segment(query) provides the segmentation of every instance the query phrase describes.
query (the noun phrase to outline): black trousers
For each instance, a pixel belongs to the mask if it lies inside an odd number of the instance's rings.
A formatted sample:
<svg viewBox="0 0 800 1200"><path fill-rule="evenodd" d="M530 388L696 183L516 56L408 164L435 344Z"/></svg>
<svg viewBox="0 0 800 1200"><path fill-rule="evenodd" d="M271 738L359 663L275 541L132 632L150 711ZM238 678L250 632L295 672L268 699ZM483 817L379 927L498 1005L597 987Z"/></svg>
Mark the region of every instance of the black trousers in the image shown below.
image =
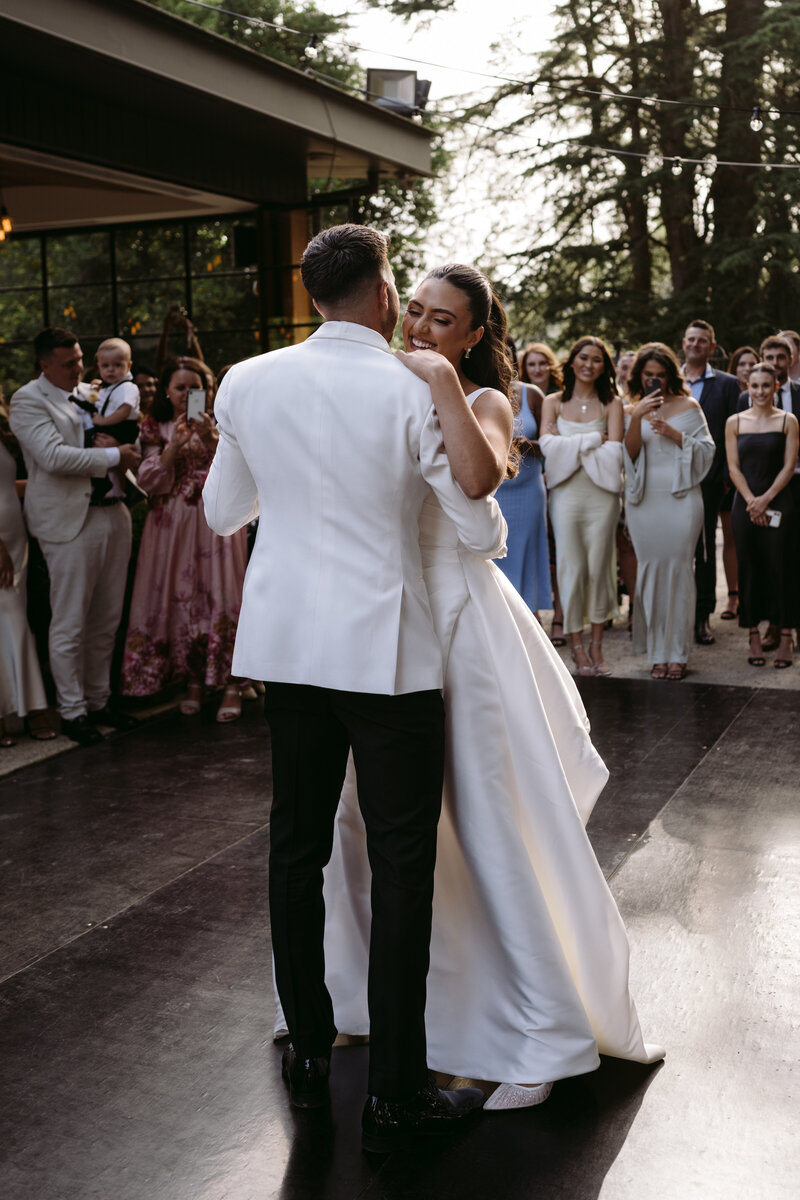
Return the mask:
<svg viewBox="0 0 800 1200"><path fill-rule="evenodd" d="M277 986L294 1047L301 1057L326 1056L336 1035L331 1000L324 981L324 934L323 869L331 855L335 815L352 746L372 877L372 916L368 995L370 1019L369 1093L386 1098L404 1098L416 1092L427 1080L424 1015L429 954L437 828L441 807L444 764L444 708L438 690L391 696L347 692L301 685L266 683L265 709L272 737L273 797L270 826L270 913Z"/></svg>
<svg viewBox="0 0 800 1200"><path fill-rule="evenodd" d="M704 481L701 485L704 508L704 530L697 544L695 556L696 605L695 622L706 621L716 606L716 529L724 492L724 481L720 479L710 483Z"/></svg>

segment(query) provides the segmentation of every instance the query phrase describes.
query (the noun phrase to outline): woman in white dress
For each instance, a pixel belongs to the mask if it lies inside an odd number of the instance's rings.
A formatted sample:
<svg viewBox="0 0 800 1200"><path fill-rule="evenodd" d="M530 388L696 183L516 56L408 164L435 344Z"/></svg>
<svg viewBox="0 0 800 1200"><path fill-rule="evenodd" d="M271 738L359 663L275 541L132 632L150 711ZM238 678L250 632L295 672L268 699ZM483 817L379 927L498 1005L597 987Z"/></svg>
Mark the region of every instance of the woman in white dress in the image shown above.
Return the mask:
<svg viewBox="0 0 800 1200"><path fill-rule="evenodd" d="M4 405L0 393L0 747L14 746L15 738L5 730L4 718L13 715L25 719L28 734L36 740L50 740L56 736L49 722L46 711L47 703L34 640L28 625L26 611L26 588L28 557L28 538L16 489L16 459L19 449L7 423Z"/></svg>
<svg viewBox="0 0 800 1200"><path fill-rule="evenodd" d="M466 551L433 496L422 507L420 534L425 579L444 656L447 745L444 804L439 830L426 1022L430 1068L478 1080L503 1081L485 1105L490 1109L528 1106L546 1099L553 1080L595 1070L599 1052L643 1062L656 1061L664 1051L644 1043L628 986L628 944L623 924L583 827L609 774L590 742L585 711L573 681L533 615L497 567ZM464 490L478 496L496 487L504 473L512 422L502 365L505 318L487 280L471 267L446 267L429 275L415 292L403 321L404 363L429 382L453 471ZM366 987L370 927L369 868L351 764L339 809L333 855L326 872L326 983L333 999L337 1028L347 1034L366 1034L369 1028Z"/></svg>
<svg viewBox="0 0 800 1200"><path fill-rule="evenodd" d="M701 408L689 393L674 353L663 343L651 343L638 350L630 379L631 413L624 441L627 521L639 565L633 617L633 653L647 652L653 679L681 680L685 677L693 633L695 606L694 554L703 523L703 503L700 485L712 464L716 448Z"/></svg>

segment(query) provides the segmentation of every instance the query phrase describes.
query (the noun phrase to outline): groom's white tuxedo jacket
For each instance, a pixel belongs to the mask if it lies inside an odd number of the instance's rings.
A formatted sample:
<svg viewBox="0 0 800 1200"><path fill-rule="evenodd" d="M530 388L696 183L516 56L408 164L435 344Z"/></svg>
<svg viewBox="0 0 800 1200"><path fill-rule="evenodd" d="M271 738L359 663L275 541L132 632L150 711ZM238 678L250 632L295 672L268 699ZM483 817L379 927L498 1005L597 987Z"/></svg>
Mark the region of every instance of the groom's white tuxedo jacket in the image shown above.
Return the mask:
<svg viewBox="0 0 800 1200"><path fill-rule="evenodd" d="M235 675L369 693L396 694L442 687L442 653L434 631L422 570L417 527L421 507L431 487L468 549L488 559L502 553L506 530L495 500L470 501L454 481L444 451L428 385L399 363L380 334L356 323L327 322L304 343L240 363L226 375L214 406L221 439L203 492L208 525L227 536L260 514L256 543L247 572L233 662Z"/></svg>

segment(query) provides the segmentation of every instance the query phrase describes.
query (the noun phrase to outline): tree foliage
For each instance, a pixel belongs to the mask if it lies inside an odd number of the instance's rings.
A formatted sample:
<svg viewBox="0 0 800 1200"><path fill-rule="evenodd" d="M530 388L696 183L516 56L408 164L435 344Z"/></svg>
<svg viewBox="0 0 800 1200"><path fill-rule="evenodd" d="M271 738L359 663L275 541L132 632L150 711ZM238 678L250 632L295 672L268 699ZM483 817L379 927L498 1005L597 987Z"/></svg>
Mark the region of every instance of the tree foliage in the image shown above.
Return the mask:
<svg viewBox="0 0 800 1200"><path fill-rule="evenodd" d="M655 336L674 342L689 319L702 314L715 321L721 341L730 347L800 322L798 262L800 187L800 169L800 88L795 65L800 57L800 1L734 0L723 5L701 0L564 0L555 5L556 32L545 50L525 55L520 37L508 42L504 74L527 79L529 96L523 83L503 83L488 101L463 108L463 119L492 127L481 143L499 164L522 163L513 186L532 201L514 233L517 248L500 261L492 254L492 267L504 281L514 329L521 336L546 335L562 344L587 330L632 345ZM432 14L443 6L434 0L371 0L376 6ZM749 120L757 104L764 128L753 132ZM775 165L726 166L725 162ZM778 116L769 109L793 110Z"/></svg>

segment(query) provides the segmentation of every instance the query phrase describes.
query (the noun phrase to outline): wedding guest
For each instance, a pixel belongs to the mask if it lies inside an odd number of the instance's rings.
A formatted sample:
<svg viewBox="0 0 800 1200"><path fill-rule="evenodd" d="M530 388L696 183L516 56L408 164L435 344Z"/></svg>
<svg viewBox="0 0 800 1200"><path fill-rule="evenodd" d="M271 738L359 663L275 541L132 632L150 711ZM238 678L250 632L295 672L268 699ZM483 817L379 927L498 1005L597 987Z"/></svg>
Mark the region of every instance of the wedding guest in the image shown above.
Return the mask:
<svg viewBox="0 0 800 1200"><path fill-rule="evenodd" d="M790 379L794 382L800 382L800 333L794 330L783 330L777 335L788 340L792 347L792 355L789 366L788 374Z"/></svg>
<svg viewBox="0 0 800 1200"><path fill-rule="evenodd" d="M793 350L793 346L790 340L780 335L771 335L763 340L760 347L760 360L774 368L777 382L777 389L774 402L777 407L788 413L793 413L800 421L800 384L790 379L789 372ZM762 649L770 651L774 650L779 646L780 632L778 627L771 624L762 639ZM790 486L795 510L800 512L800 461L797 462ZM745 411L751 404L749 390L740 396L737 407L740 412ZM800 538L800 521L794 525ZM800 554L800 542L795 547L795 554Z"/></svg>
<svg viewBox="0 0 800 1200"><path fill-rule="evenodd" d="M508 525L507 557L497 560L497 564L534 613L552 607L552 593L548 547L546 510L547 504L543 473L543 462L537 441L544 397L540 389L533 384L521 382L514 385L518 410L515 415L514 444L518 459L515 463L516 474L503 480L495 495Z"/></svg>
<svg viewBox="0 0 800 1200"><path fill-rule="evenodd" d="M185 716L200 713L204 689L224 688L216 719L222 722L236 719L241 713L241 696L230 670L246 565L246 531L222 538L209 529L201 502L202 489L216 450L218 435L208 411L186 418L188 390L206 390L207 376L199 361L186 357L170 360L163 369L152 413L143 421L141 435L143 457L137 480L148 495L148 510L139 551L122 669L123 695L150 696L175 681L187 685L180 707Z"/></svg>
<svg viewBox="0 0 800 1200"><path fill-rule="evenodd" d="M536 342L528 345L520 356L519 378L522 383L537 387L545 396L562 388L563 380L560 366L553 350L546 343ZM553 601L553 616L550 634L550 640L555 647L566 646L566 639L563 634L563 611L557 582L555 542L548 511L547 520L548 554Z"/></svg>
<svg viewBox="0 0 800 1200"><path fill-rule="evenodd" d="M695 619L695 641L702 645L714 644L715 639L710 627L710 617L716 606L716 526L725 487L725 424L728 417L736 408L740 393L739 383L736 377L710 367L710 360L716 349L715 333L711 324L703 319L695 319L687 327L682 344L684 358L683 377L689 385L692 397L700 404L717 449L714 461L702 484L704 511L704 524L701 536L698 540L695 557L695 576L697 591Z"/></svg>
<svg viewBox="0 0 800 1200"><path fill-rule="evenodd" d="M91 479L103 479L112 468L136 469L141 457L132 445L118 445L110 433L99 431L93 449L86 449L75 391L83 372L82 350L73 332L51 326L37 333L33 349L41 374L11 396L10 424L22 447L28 476L25 500L26 524L41 548L49 572L51 617L49 632L50 667L56 687L62 732L84 747L102 741L100 726L128 730L137 723L111 699L111 662L123 604L131 542L131 521L126 507L114 495L100 496Z"/></svg>
<svg viewBox="0 0 800 1200"><path fill-rule="evenodd" d="M556 543L558 583L564 609L564 630L570 637L576 673L582 676L606 676L612 674L603 657L602 641L605 624L616 612L615 534L620 511L623 419L622 403L615 390L615 369L608 349L599 338L587 336L575 342L563 367L564 391L545 397L540 444L545 455L550 497L550 512ZM592 629L588 656L583 644L583 629L587 617Z"/></svg>
<svg viewBox="0 0 800 1200"><path fill-rule="evenodd" d="M134 373L133 380L139 391L140 401L139 405L141 417L149 415L154 401L158 382L155 376L144 370L138 370Z"/></svg>
<svg viewBox="0 0 800 1200"><path fill-rule="evenodd" d="M747 391L750 372L759 360L759 352L750 345L743 345L735 350L730 357L726 371L737 378L741 392Z"/></svg>
<svg viewBox="0 0 800 1200"><path fill-rule="evenodd" d="M624 351L619 355L616 365L618 391L623 401L624 406L628 403L629 382L632 369L636 356L635 351Z"/></svg>
<svg viewBox="0 0 800 1200"><path fill-rule="evenodd" d="M10 716L24 718L27 732L34 740L49 740L56 736L46 713L47 703L34 641L26 618L26 591L28 556L28 541L16 485L21 450L8 424L8 414L0 390L0 748L13 746L16 739L5 729L4 720Z"/></svg>
<svg viewBox="0 0 800 1200"><path fill-rule="evenodd" d="M750 664L757 667L765 665L759 625L764 620L779 631L779 645L773 666L779 669L792 666L792 632L800 623L800 594L797 561L798 515L792 484L798 453L798 419L775 404L779 380L774 365L759 362L751 371L748 388L752 407L729 418L725 432L729 473L736 489L732 513L740 576L739 625L749 631Z"/></svg>
<svg viewBox="0 0 800 1200"><path fill-rule="evenodd" d="M703 521L703 503L700 485L714 460L715 446L700 406L689 394L674 353L664 343L651 343L639 349L630 376L631 413L624 441L627 519L638 562L637 583L633 617L633 653L648 652L652 679L682 680L685 676L691 642L696 600L693 567L694 552Z"/></svg>
<svg viewBox="0 0 800 1200"><path fill-rule="evenodd" d="M720 615L723 620L735 620L738 610L738 569L732 525L731 512L735 489L726 476L723 496L720 508L720 519L723 536L723 545L722 558L728 589L727 605ZM749 375L752 368L759 360L759 353L752 346L744 345L736 349L731 356L727 368L729 374L736 376L742 393L747 392Z"/></svg>

